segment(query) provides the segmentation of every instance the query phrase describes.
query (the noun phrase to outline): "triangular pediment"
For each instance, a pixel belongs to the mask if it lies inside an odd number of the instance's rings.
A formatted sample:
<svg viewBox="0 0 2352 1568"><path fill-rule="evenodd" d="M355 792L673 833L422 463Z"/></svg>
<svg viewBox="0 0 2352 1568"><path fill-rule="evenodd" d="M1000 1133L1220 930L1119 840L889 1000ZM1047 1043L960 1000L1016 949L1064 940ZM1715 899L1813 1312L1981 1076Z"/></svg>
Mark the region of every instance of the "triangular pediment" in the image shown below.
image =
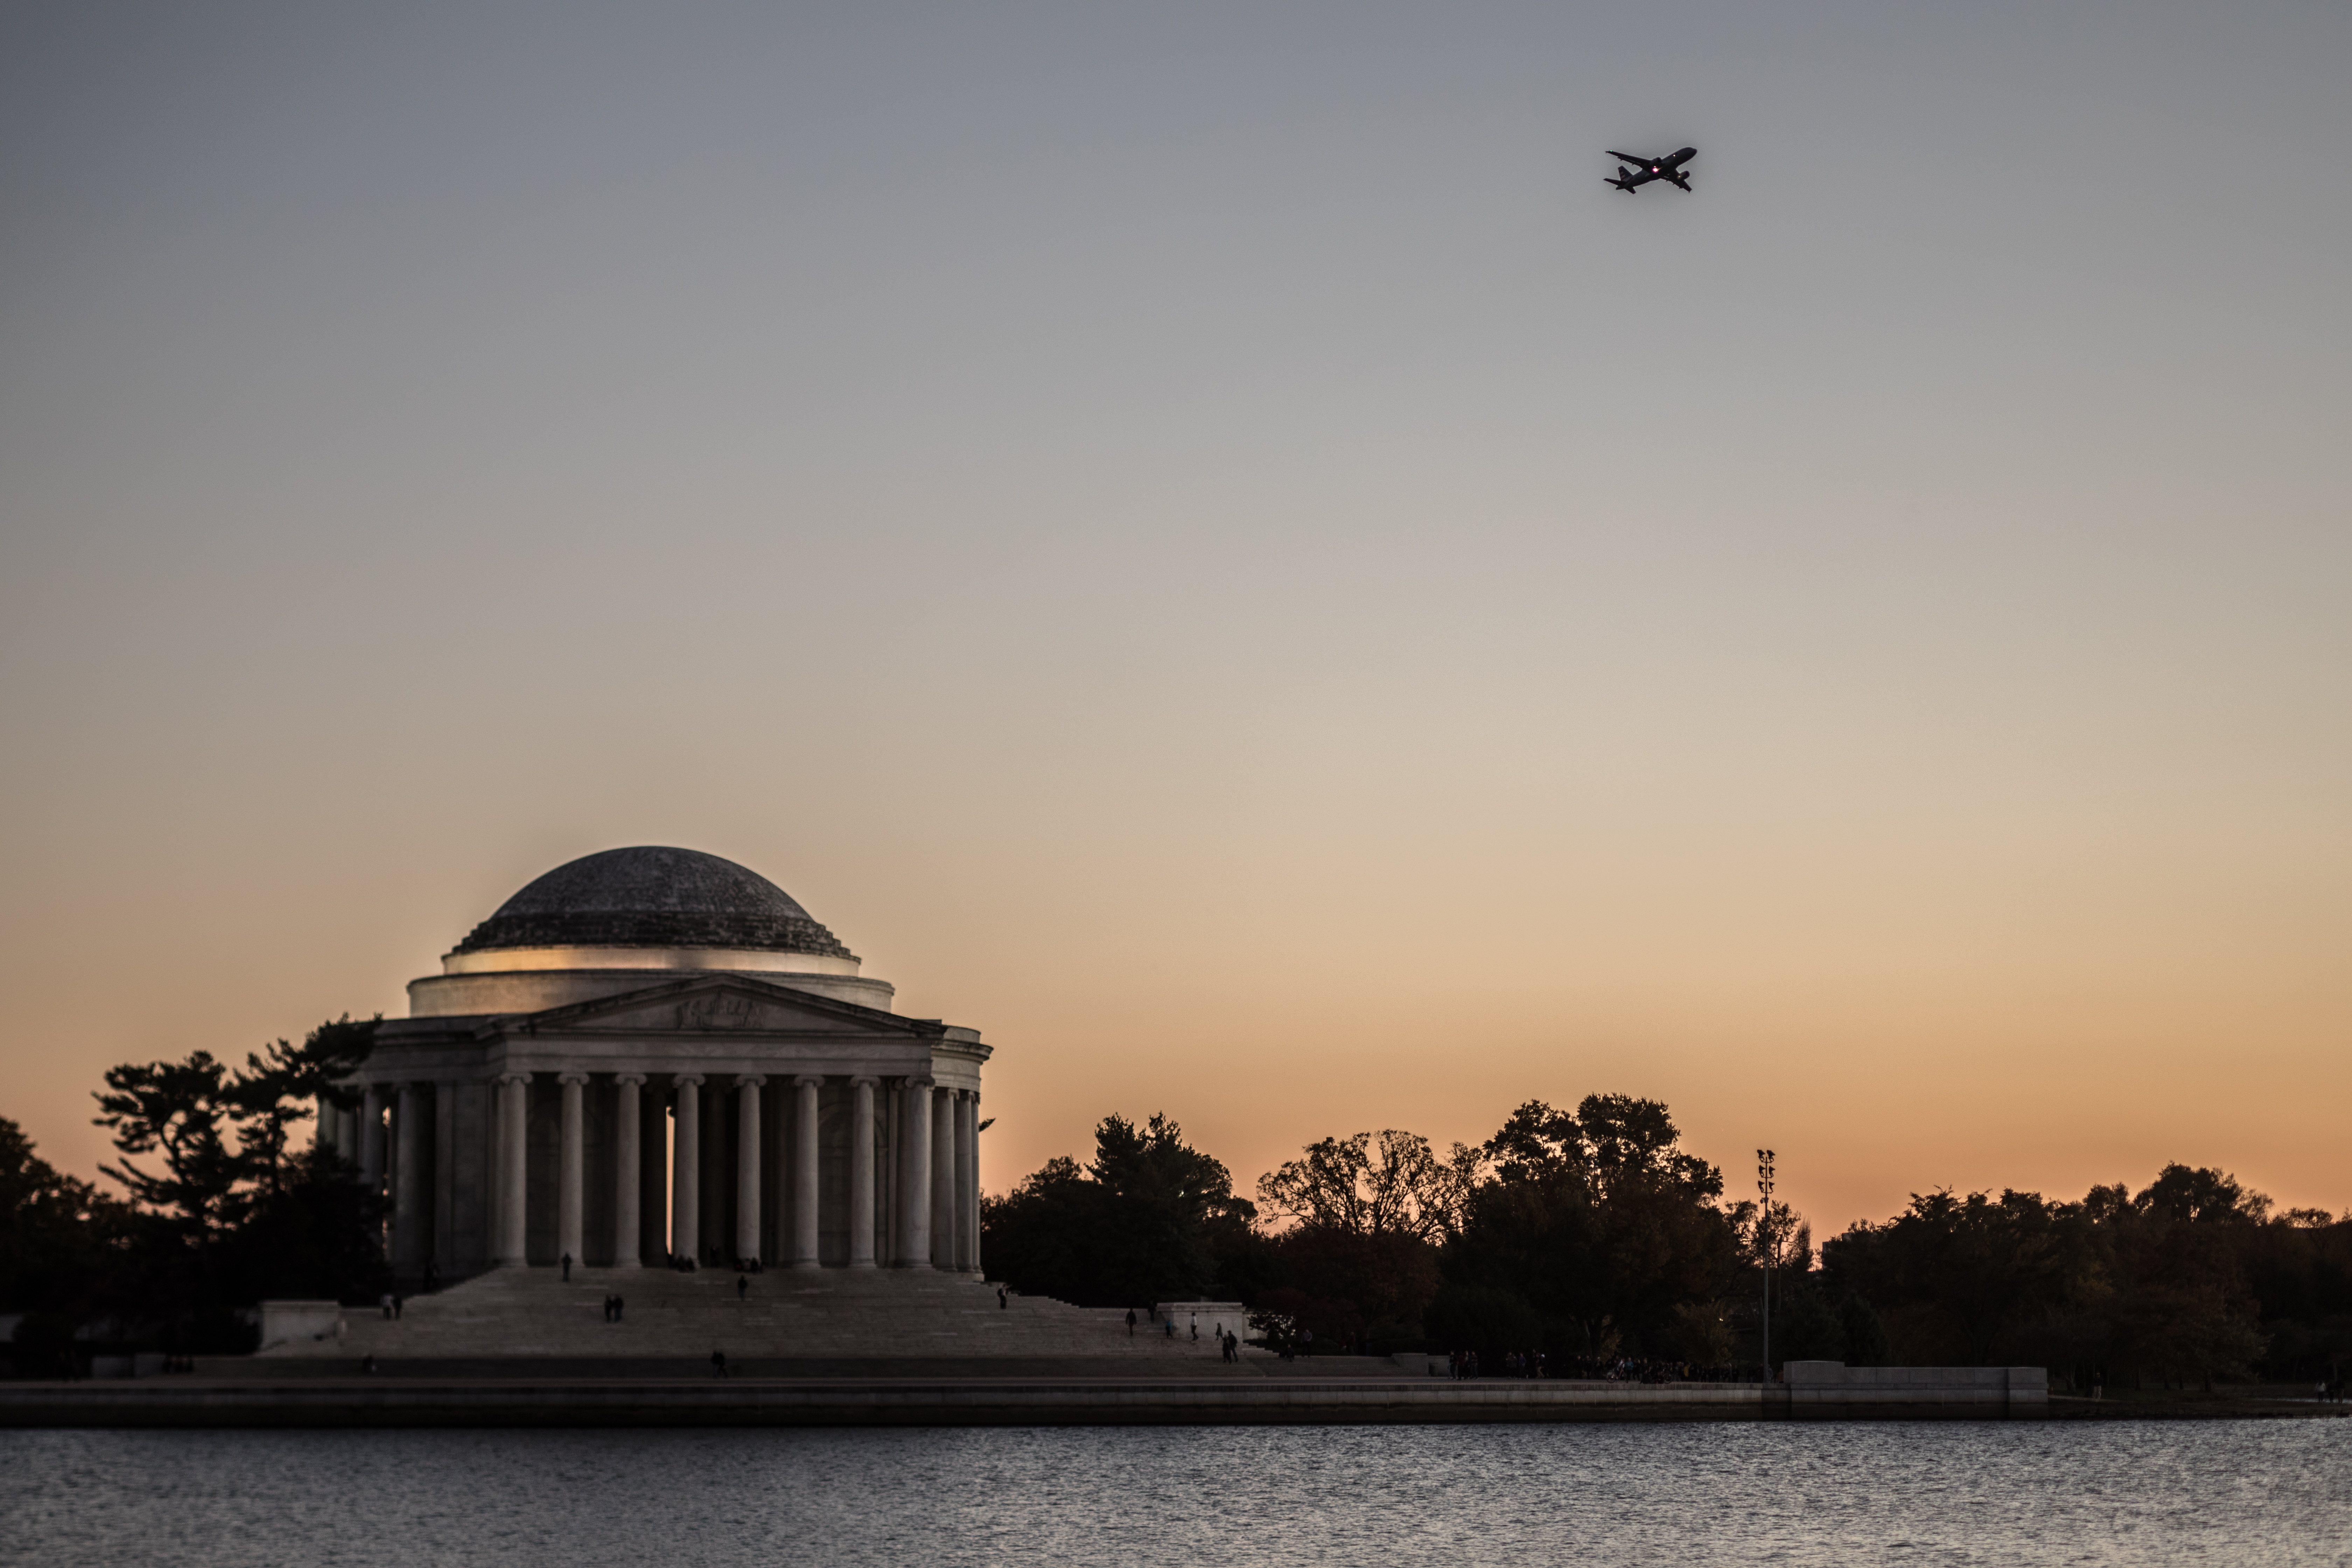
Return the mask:
<svg viewBox="0 0 2352 1568"><path fill-rule="evenodd" d="M908 1018L763 980L731 974L708 974L666 982L621 994L499 1020L500 1032L607 1034L859 1036L898 1038L937 1037L945 1031L939 1022Z"/></svg>

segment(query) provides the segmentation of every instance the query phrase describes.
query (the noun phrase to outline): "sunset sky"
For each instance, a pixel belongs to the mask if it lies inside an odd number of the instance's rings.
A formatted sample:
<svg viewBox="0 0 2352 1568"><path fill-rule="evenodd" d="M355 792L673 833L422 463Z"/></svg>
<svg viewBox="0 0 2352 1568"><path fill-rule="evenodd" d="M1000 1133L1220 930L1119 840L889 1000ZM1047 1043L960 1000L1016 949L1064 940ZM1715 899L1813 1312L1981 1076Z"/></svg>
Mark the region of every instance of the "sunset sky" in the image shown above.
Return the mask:
<svg viewBox="0 0 2352 1568"><path fill-rule="evenodd" d="M1477 1142L1526 1098L1658 1097L1741 1191L1759 1143L1817 1230L1893 1213L1916 1190L2147 1182L2167 1159L2222 1165L2288 1205L2352 1206L2352 9L2341 4L1717 4L1698 5L665 7L17 5L0 19L0 1110L79 1174L109 1152L88 1096L112 1062L253 1048L337 1013L404 1012L404 987L520 884L575 855L641 842L719 853L775 879L899 989L900 1010L976 1026L992 1044L982 1180L996 1192L1117 1111L1169 1111L1247 1188L1309 1139L1388 1125ZM1604 151L1689 144L1697 190L1611 191Z"/></svg>

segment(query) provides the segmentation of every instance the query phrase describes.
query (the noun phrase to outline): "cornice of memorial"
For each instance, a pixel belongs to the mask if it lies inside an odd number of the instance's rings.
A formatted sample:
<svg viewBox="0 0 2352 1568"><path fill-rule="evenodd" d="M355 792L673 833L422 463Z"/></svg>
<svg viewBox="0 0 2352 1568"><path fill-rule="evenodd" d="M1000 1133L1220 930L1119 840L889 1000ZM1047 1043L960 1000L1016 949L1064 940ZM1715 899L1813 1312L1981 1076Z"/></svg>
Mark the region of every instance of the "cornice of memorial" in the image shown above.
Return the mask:
<svg viewBox="0 0 2352 1568"><path fill-rule="evenodd" d="M855 1027L861 1032L941 1041L981 1050L977 1031L932 1019L911 1018L799 988L762 975L730 971L707 973L533 1013L490 1016L480 1020L479 1032L491 1036L541 1035L593 1029L595 1022L667 1005L678 1008L677 1017L664 1026L666 1034L803 1033L759 1018L761 1008L782 1008Z"/></svg>
<svg viewBox="0 0 2352 1568"><path fill-rule="evenodd" d="M912 1018L803 990L763 975L736 972L706 972L540 1012L436 1016L420 1019L384 1020L377 1037L377 1062L463 1041L470 1047L528 1038L538 1052L566 1037L596 1042L630 1028L622 1021L629 1014L666 1005L685 1010L656 1026L655 1032L673 1037L738 1038L755 1037L835 1039L881 1036L925 1045L938 1058L983 1064L994 1056L975 1029L934 1019ZM753 1010L764 1004L807 1015L819 1027L797 1027L755 1017ZM732 1007L730 998L751 1007Z"/></svg>
<svg viewBox="0 0 2352 1568"><path fill-rule="evenodd" d="M790 952L856 961L856 956L819 921L803 917L764 913L648 910L496 914L480 923L446 956L520 948L698 948Z"/></svg>

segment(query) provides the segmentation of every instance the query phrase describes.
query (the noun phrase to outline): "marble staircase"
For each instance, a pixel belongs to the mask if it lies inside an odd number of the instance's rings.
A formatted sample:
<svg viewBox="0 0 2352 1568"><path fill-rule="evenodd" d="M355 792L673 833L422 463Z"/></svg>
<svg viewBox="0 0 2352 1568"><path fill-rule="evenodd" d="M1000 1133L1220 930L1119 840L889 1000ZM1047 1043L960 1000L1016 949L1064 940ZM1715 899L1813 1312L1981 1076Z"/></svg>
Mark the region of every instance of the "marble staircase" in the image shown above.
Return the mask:
<svg viewBox="0 0 2352 1568"><path fill-rule="evenodd" d="M1158 1375L1219 1358L1206 1322L1200 1342L1165 1337L1159 1325L1142 1321L1130 1337L1122 1310L1082 1309L1046 1298L1013 1295L1001 1307L995 1286L929 1270L775 1270L751 1276L748 1292L739 1300L736 1273L713 1268L685 1275L663 1268L575 1268L568 1284L551 1268L496 1269L431 1295L405 1298L400 1320L385 1321L374 1310L346 1309L341 1336L289 1342L263 1352L265 1358L327 1357L450 1361L522 1357L602 1358L703 1358L719 1348L734 1362L758 1358L1131 1358L1139 1374ZM605 1322L602 1304L610 1294L624 1299L623 1321Z"/></svg>

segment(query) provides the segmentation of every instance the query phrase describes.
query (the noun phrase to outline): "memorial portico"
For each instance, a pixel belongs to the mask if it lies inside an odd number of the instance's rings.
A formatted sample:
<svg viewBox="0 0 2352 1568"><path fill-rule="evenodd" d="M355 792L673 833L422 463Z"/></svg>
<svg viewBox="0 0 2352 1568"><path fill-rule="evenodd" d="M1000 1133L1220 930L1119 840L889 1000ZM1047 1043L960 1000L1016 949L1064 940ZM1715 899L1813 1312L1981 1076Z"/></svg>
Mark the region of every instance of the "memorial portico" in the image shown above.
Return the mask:
<svg viewBox="0 0 2352 1568"><path fill-rule="evenodd" d="M443 959L443 973L411 983L409 1018L383 1022L356 1083L363 1097L358 1116L322 1116L320 1139L348 1150L393 1204L388 1242L396 1272L414 1279L431 1263L446 1279L496 1267L668 1265L675 1258L731 1268L900 1268L979 1273L978 1102L989 1048L975 1031L891 1012L892 990L781 889L739 865L689 850L637 847L592 856L551 871L519 893Z"/></svg>

